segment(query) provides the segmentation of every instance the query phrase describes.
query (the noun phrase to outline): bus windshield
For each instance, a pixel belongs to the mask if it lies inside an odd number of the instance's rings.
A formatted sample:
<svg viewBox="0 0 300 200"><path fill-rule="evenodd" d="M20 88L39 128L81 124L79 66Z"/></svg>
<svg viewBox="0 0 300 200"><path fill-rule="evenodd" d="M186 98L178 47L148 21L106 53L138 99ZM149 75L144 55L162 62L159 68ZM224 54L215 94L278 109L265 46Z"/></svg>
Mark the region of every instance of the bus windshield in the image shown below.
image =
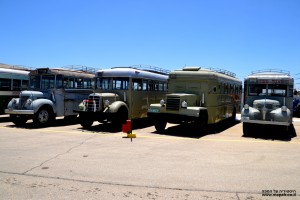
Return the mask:
<svg viewBox="0 0 300 200"><path fill-rule="evenodd" d="M31 76L30 79L30 88L33 89L39 89L40 87L40 78L42 77L38 76Z"/></svg>
<svg viewBox="0 0 300 200"><path fill-rule="evenodd" d="M249 87L249 96L269 96L286 97L287 95L287 85L271 84L250 84Z"/></svg>
<svg viewBox="0 0 300 200"><path fill-rule="evenodd" d="M45 75L41 76L37 75L39 76L31 76L30 79L30 88L33 89L53 89L55 86L55 76L53 75Z"/></svg>

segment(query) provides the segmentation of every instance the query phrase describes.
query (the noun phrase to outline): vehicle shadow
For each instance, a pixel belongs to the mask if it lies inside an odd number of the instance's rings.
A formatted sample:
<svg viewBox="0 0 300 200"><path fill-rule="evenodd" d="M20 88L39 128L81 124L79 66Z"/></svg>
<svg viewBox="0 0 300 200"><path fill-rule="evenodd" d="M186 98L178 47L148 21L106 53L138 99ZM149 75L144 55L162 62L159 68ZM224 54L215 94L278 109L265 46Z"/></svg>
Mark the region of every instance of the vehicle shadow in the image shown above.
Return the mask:
<svg viewBox="0 0 300 200"><path fill-rule="evenodd" d="M49 124L45 126L38 126L31 121L33 120L28 120L24 125L20 126L16 126L15 124L11 123L11 125L7 125L7 127L21 128L28 129L40 129L52 127L58 127L74 125L79 123L79 118L77 117L74 117L70 118L59 118L55 120ZM7 122L9 122L10 121L9 116Z"/></svg>
<svg viewBox="0 0 300 200"><path fill-rule="evenodd" d="M293 140L291 139L298 136L297 135L295 128L293 124L289 127L288 131L286 131L286 127L282 126L263 125L257 124L251 129L247 135L243 135L243 137L254 138L258 139L271 140L289 141Z"/></svg>
<svg viewBox="0 0 300 200"><path fill-rule="evenodd" d="M9 122L10 122L10 118L9 115L0 115L0 123Z"/></svg>
<svg viewBox="0 0 300 200"><path fill-rule="evenodd" d="M85 128L81 127L79 129L95 132L108 132L115 133L120 132L122 131L122 127L120 124L119 126L109 122L105 123L100 123L89 128ZM139 119L135 119L131 121L132 123L132 130L135 130L145 128L152 126L153 126L153 122L148 118L141 118Z"/></svg>
<svg viewBox="0 0 300 200"><path fill-rule="evenodd" d="M226 130L240 123L239 119L234 121L231 119L227 119L220 122L213 124L208 124L206 128L202 129L197 128L195 125L189 123L187 124L182 124L173 126L168 128L163 132L158 132L156 131L152 133L156 134L165 135L169 135L181 137L186 137L198 139L199 138L206 136L206 135L217 134Z"/></svg>

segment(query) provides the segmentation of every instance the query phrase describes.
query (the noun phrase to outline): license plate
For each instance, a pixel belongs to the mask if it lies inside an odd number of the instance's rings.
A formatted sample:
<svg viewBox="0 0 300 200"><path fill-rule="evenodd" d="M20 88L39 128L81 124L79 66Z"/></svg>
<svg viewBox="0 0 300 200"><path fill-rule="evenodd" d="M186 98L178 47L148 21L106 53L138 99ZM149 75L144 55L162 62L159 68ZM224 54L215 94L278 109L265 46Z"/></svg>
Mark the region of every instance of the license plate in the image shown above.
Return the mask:
<svg viewBox="0 0 300 200"><path fill-rule="evenodd" d="M151 108L150 107L149 112L155 113L159 113L159 109Z"/></svg>
<svg viewBox="0 0 300 200"><path fill-rule="evenodd" d="M249 117L242 117L242 120L249 120Z"/></svg>

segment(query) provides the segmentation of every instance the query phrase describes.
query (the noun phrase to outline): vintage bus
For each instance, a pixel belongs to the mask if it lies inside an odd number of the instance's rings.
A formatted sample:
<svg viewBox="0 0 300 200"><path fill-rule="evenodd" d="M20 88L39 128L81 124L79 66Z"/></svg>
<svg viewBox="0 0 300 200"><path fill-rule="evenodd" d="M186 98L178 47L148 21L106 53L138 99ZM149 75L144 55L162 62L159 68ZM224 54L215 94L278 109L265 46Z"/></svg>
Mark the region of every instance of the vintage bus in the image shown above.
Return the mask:
<svg viewBox="0 0 300 200"><path fill-rule="evenodd" d="M95 73L85 69L81 70L77 70L65 68L39 68L31 71L29 75L30 78L29 83L29 90L25 90L20 93L19 98L13 98L9 103L5 113L10 114L11 121L18 126L25 124L28 119L32 119L35 124L39 126L46 126L57 117L74 117L79 114L73 112L80 102L88 96L93 90Z"/></svg>
<svg viewBox="0 0 300 200"><path fill-rule="evenodd" d="M4 111L7 107L9 101L13 98L18 96L21 90L23 90L27 89L29 80L29 69L21 67L0 64L0 114L4 114Z"/></svg>
<svg viewBox="0 0 300 200"><path fill-rule="evenodd" d="M135 67L117 67L109 69L105 69L97 71L96 76L96 87L94 92L89 95L88 99L84 100L79 106L79 110L76 110L79 114L82 127L87 128L91 127L94 121L105 122L109 121L113 123L118 127L128 119L135 119L147 117L147 111L150 104L163 98L167 90L167 75L168 71L150 66L146 68L143 66Z"/></svg>
<svg viewBox="0 0 300 200"><path fill-rule="evenodd" d="M241 120L243 123L243 129L244 135L250 134L253 129L257 124L268 125L276 125L286 127L286 131L292 122L293 112L293 95L294 79L290 75L288 71L278 70L261 70L253 72L245 78L244 83L244 105L241 114Z"/></svg>
<svg viewBox="0 0 300 200"><path fill-rule="evenodd" d="M149 117L153 118L156 130L160 132L165 130L167 122L180 124L181 123L194 123L198 128L203 128L208 124L216 123L227 118L235 119L236 113L240 111L240 98L242 90L242 82L235 77L235 74L225 70L209 68L211 69L206 69L199 67L184 67L183 69L174 71L169 74L169 91L165 99L161 99L160 103L151 104L148 113Z"/></svg>

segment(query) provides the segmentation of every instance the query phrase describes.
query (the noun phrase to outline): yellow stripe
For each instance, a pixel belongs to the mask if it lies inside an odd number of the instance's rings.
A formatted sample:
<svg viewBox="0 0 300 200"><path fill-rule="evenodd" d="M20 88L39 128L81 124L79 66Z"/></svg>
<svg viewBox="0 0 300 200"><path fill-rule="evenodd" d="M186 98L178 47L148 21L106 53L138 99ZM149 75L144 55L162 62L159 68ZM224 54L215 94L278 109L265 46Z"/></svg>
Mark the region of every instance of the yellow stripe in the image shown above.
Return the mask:
<svg viewBox="0 0 300 200"><path fill-rule="evenodd" d="M208 138L188 138L172 136L158 136L150 135L152 136L141 135L137 133L136 136L138 138L162 139L171 140L181 140L200 141L205 141L224 142L231 142L250 143L260 143L279 144L295 144L300 145L300 140L299 142L293 141L287 141L289 142L283 141L277 141L261 140L257 140L247 139L243 140L235 139L237 140L232 139L228 139ZM34 131L40 132L59 133L63 133L82 134L96 134L100 136L118 136L118 137L122 136L126 137L126 134L122 133L111 133L97 132L81 131L83 132L77 131L71 131L51 130L38 130L38 129ZM7 128L9 127L0 126L0 128Z"/></svg>

